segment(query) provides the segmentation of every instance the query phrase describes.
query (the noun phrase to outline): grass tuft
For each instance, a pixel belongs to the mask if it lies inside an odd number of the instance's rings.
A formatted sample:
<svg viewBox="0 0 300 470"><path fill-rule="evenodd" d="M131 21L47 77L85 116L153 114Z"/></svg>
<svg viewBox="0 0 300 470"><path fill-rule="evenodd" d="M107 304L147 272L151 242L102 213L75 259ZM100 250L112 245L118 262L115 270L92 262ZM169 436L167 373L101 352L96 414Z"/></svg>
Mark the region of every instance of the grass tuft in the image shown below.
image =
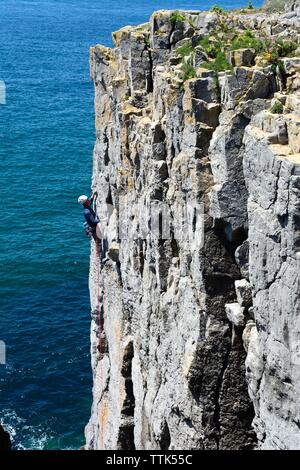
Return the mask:
<svg viewBox="0 0 300 470"><path fill-rule="evenodd" d="M276 101L270 109L270 112L273 114L282 114L284 110L283 104L279 101Z"/></svg>
<svg viewBox="0 0 300 470"><path fill-rule="evenodd" d="M170 21L173 25L177 22L184 22L186 19L187 18L183 15L177 10L173 12L172 13L170 17Z"/></svg>
<svg viewBox="0 0 300 470"><path fill-rule="evenodd" d="M264 50L265 46L263 42L259 39L258 40L250 30L246 30L244 33L236 36L232 39L230 50L234 50L246 48L252 48L254 49L256 53L262 52Z"/></svg>
<svg viewBox="0 0 300 470"><path fill-rule="evenodd" d="M230 70L231 72L233 69L232 65L227 60L224 52L219 52L216 57L215 60L209 62L205 62L201 63L201 67L218 72Z"/></svg>
<svg viewBox="0 0 300 470"><path fill-rule="evenodd" d="M176 49L175 48L175 52L177 56L182 58L182 59L187 56L191 54L192 53L194 49L193 50L192 42L190 41L185 44L181 46Z"/></svg>
<svg viewBox="0 0 300 470"><path fill-rule="evenodd" d="M212 6L210 11L221 14L225 13L225 10L217 5L214 5Z"/></svg>
<svg viewBox="0 0 300 470"><path fill-rule="evenodd" d="M193 66L189 63L184 63L183 65L182 63L182 68L183 74L181 78L183 81L184 82L188 80L196 77L196 71Z"/></svg>

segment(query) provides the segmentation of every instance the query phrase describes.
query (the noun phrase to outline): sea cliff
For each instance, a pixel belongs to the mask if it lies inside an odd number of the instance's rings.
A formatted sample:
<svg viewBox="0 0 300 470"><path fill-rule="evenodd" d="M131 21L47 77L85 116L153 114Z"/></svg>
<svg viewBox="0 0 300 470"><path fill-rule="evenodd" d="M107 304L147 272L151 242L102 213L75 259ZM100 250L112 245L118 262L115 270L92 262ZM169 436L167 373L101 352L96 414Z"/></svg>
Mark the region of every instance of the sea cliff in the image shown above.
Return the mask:
<svg viewBox="0 0 300 470"><path fill-rule="evenodd" d="M143 25L125 27L113 34L114 49L98 45L90 50L91 75L95 86L96 139L93 164L93 189L98 191L97 210L100 217L104 216L106 206L111 208L107 231L111 260L102 267L99 278L96 246L92 240L90 269L92 370L94 381L91 419L86 429L86 449L300 449L300 323L299 261L300 256L300 95L299 2L290 2L288 11L267 13L263 10L222 11L158 11ZM167 217L169 224L164 235L161 221L158 232L151 227L152 213ZM175 229L181 214L188 214L192 206L193 213L186 230ZM119 232L127 220L127 231Z"/></svg>

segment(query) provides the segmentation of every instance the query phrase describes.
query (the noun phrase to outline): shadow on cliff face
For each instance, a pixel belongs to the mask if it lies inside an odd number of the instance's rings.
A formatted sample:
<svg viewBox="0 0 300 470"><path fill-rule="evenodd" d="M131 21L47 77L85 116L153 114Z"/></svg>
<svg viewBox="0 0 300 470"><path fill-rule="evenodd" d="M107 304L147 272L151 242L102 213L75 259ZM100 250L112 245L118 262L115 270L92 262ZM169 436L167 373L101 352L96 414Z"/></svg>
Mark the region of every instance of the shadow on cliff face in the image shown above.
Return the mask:
<svg viewBox="0 0 300 470"><path fill-rule="evenodd" d="M11 443L9 434L4 430L2 426L0 426L0 450L11 450Z"/></svg>
<svg viewBox="0 0 300 470"><path fill-rule="evenodd" d="M133 344L131 340L125 348L123 360L123 364L121 372L125 380L125 390L126 394L123 406L122 411L121 425L119 430L118 445L118 449L123 450L135 450L134 435L134 415L135 399L133 391L132 372L132 361L134 353Z"/></svg>

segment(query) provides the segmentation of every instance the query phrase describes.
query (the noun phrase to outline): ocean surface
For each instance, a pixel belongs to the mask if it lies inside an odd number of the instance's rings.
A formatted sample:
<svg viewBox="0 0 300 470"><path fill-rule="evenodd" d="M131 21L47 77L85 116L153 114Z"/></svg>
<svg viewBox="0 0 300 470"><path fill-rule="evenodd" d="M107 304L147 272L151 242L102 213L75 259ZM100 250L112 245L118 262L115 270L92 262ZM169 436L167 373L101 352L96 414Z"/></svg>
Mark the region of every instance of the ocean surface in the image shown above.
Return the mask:
<svg viewBox="0 0 300 470"><path fill-rule="evenodd" d="M89 240L84 236L81 210L77 203L77 195L90 192L92 151L94 138L93 88L89 78L88 52L90 46L99 43L111 45L111 32L125 25L145 22L153 11L159 9L207 9L216 3L225 8L246 6L248 1L140 0L0 0L0 79L6 83L7 98L6 105L0 105L0 200L1 204L0 251L1 290L0 339L7 344L7 364L0 366L0 420L11 433L15 449L76 449L84 444L84 428L90 415L92 382L89 351L89 337L90 317L88 283L89 255ZM262 1L253 1L254 6L259 6Z"/></svg>

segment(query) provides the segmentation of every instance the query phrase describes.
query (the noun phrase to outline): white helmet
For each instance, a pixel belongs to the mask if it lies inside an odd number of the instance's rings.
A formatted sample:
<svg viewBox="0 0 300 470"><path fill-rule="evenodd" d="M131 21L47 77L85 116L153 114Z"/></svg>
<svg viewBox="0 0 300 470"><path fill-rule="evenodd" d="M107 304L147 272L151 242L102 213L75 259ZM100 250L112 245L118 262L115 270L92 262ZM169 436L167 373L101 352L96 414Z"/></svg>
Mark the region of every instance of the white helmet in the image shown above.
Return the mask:
<svg viewBox="0 0 300 470"><path fill-rule="evenodd" d="M78 199L78 203L84 205L88 199L89 198L85 195L81 195Z"/></svg>

